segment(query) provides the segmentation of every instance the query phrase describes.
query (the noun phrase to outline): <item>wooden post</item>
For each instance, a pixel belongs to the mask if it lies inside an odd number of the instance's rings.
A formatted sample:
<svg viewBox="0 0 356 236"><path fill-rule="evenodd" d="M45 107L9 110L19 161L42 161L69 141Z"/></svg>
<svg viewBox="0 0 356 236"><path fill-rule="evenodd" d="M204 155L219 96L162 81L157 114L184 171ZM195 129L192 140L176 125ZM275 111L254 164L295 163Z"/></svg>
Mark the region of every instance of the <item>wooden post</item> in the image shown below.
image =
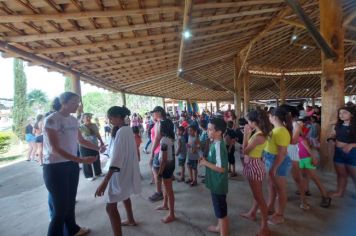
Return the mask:
<svg viewBox="0 0 356 236"><path fill-rule="evenodd" d="M280 92L280 96L281 104L285 104L286 102L286 90L285 79L283 75L279 82Z"/></svg>
<svg viewBox="0 0 356 236"><path fill-rule="evenodd" d="M172 100L172 109L173 115L174 117L176 113L174 100Z"/></svg>
<svg viewBox="0 0 356 236"><path fill-rule="evenodd" d="M311 98L312 104L313 109L315 106L315 98L314 96Z"/></svg>
<svg viewBox="0 0 356 236"><path fill-rule="evenodd" d="M241 76L239 77L240 70L242 69L241 66L241 62L239 58L240 57L235 57L235 65L234 84L234 88L235 92L234 94L234 98L235 114L237 118L240 118L242 113L241 112L241 102L242 84L243 84L242 81Z"/></svg>
<svg viewBox="0 0 356 236"><path fill-rule="evenodd" d="M279 100L280 99L276 98L276 107L280 106L279 105Z"/></svg>
<svg viewBox="0 0 356 236"><path fill-rule="evenodd" d="M165 98L162 97L162 106L166 112L166 105Z"/></svg>
<svg viewBox="0 0 356 236"><path fill-rule="evenodd" d="M210 102L210 109L211 115L213 112L213 104L214 103Z"/></svg>
<svg viewBox="0 0 356 236"><path fill-rule="evenodd" d="M249 111L250 94L249 89L249 73L247 69L244 73L243 77L243 81L244 97L244 113L246 116Z"/></svg>
<svg viewBox="0 0 356 236"><path fill-rule="evenodd" d="M219 111L220 107L220 102L218 101L216 101L216 112Z"/></svg>
<svg viewBox="0 0 356 236"><path fill-rule="evenodd" d="M80 116L83 112L83 106L81 93L80 76L78 74L72 73L71 78L72 87L72 91L78 95L80 99L81 104L78 108L77 112L77 116Z"/></svg>
<svg viewBox="0 0 356 236"><path fill-rule="evenodd" d="M328 152L328 146L327 139L333 129L333 125L337 123L338 108L344 105L344 32L343 27L342 2L338 0L319 0L320 16L320 30L326 41L332 48L332 49L337 55L336 59L329 59L323 52L321 56L322 65L321 86L322 119L321 122L321 149L320 147L321 155L321 167L325 170L333 170L333 157Z"/></svg>
<svg viewBox="0 0 356 236"><path fill-rule="evenodd" d="M127 105L126 102L126 93L125 92L121 92L123 106L127 107L125 106Z"/></svg>

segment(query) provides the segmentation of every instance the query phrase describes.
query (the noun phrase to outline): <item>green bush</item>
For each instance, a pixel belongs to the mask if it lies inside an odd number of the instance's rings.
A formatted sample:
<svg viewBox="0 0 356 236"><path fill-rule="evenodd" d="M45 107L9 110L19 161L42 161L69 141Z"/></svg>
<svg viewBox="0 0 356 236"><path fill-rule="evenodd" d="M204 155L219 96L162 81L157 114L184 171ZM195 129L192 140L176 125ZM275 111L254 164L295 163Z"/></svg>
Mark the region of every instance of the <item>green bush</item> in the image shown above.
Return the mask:
<svg viewBox="0 0 356 236"><path fill-rule="evenodd" d="M0 132L0 153L4 153L7 152L10 146L11 142L11 138L12 138L10 133L6 132Z"/></svg>

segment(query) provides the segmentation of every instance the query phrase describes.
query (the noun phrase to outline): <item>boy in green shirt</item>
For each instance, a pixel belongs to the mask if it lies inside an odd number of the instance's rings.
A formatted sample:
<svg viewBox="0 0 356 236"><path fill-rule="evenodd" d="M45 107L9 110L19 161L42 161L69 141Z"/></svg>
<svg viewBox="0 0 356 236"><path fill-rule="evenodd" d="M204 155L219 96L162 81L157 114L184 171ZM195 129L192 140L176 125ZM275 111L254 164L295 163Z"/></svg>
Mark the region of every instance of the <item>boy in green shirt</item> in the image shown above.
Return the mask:
<svg viewBox="0 0 356 236"><path fill-rule="evenodd" d="M228 191L228 158L226 146L222 138L223 135L226 129L226 123L223 119L219 118L213 118L208 125L208 135L211 141L213 140L210 146L209 154L207 159L200 157L200 165L205 166L206 168L206 178L205 183L207 188L210 189L214 208L215 215L218 219L218 225L209 226L208 229L211 232L220 233L221 236L228 236L228 225L227 210L226 195Z"/></svg>

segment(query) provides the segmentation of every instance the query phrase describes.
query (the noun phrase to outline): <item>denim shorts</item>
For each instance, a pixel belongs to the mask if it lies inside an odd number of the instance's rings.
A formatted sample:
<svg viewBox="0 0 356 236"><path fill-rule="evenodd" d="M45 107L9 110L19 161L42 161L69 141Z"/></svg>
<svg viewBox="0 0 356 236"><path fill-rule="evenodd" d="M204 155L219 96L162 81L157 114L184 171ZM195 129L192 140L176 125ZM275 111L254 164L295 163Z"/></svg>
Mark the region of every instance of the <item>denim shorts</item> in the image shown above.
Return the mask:
<svg viewBox="0 0 356 236"><path fill-rule="evenodd" d="M289 156L286 156L282 163L280 165L277 169L277 175L280 176L287 176L292 166L292 162ZM269 172L269 171L272 167L275 161L276 157L277 156L268 152L264 151L263 154L263 156L265 160L266 171Z"/></svg>
<svg viewBox="0 0 356 236"><path fill-rule="evenodd" d="M179 154L178 157L178 162L179 166L183 166L184 168L186 161L186 155L184 154Z"/></svg>
<svg viewBox="0 0 356 236"><path fill-rule="evenodd" d="M198 164L198 160L189 160L189 158L187 163L188 167L194 170L197 170Z"/></svg>
<svg viewBox="0 0 356 236"><path fill-rule="evenodd" d="M159 168L160 167L159 154L159 153L155 154L154 155L154 156L152 164L153 168Z"/></svg>
<svg viewBox="0 0 356 236"><path fill-rule="evenodd" d="M335 150L334 158L334 162L338 164L350 165L351 166L356 167L356 148L352 148L350 152L348 153L344 153L342 149L343 148L340 148L336 147Z"/></svg>

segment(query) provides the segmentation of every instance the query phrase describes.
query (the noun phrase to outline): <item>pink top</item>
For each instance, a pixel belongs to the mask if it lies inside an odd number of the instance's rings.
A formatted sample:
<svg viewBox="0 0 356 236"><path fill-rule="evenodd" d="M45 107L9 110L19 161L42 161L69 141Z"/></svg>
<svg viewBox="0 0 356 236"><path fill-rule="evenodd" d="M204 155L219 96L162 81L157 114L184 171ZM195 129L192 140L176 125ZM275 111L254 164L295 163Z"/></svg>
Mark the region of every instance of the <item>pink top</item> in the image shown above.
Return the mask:
<svg viewBox="0 0 356 236"><path fill-rule="evenodd" d="M298 146L298 150L299 158L302 159L306 158L311 157L310 153L308 151L305 147L303 143L302 142L306 139L302 137L299 137Z"/></svg>
<svg viewBox="0 0 356 236"><path fill-rule="evenodd" d="M153 144L155 139L156 133L156 129L155 131L156 127L156 124L158 123L155 123L151 130L151 139ZM154 151L154 154L159 154L160 150L160 144L159 144Z"/></svg>

